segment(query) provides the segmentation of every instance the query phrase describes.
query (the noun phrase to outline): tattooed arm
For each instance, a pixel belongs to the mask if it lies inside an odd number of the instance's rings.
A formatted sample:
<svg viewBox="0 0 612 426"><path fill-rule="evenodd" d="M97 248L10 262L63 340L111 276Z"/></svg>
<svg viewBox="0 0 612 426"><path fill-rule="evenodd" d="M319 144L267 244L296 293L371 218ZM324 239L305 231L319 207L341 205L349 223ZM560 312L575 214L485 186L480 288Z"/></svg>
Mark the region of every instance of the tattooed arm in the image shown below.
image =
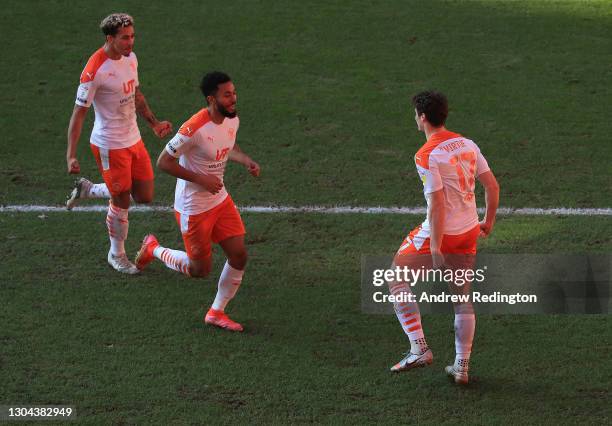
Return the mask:
<svg viewBox="0 0 612 426"><path fill-rule="evenodd" d="M172 124L168 121L159 121L155 116L148 105L144 95L137 86L135 96L135 104L137 113L144 119L145 119L154 132L159 138L163 138L172 132Z"/></svg>

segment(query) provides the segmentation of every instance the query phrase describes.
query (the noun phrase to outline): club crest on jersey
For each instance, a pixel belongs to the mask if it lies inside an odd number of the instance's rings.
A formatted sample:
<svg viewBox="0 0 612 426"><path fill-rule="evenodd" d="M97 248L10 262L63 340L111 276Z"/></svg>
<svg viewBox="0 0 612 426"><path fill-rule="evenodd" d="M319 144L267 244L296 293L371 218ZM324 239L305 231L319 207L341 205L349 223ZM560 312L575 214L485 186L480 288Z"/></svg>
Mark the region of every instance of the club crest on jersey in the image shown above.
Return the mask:
<svg viewBox="0 0 612 426"><path fill-rule="evenodd" d="M233 139L235 135L235 129L231 128L229 129L228 130L228 136L231 138L229 139Z"/></svg>

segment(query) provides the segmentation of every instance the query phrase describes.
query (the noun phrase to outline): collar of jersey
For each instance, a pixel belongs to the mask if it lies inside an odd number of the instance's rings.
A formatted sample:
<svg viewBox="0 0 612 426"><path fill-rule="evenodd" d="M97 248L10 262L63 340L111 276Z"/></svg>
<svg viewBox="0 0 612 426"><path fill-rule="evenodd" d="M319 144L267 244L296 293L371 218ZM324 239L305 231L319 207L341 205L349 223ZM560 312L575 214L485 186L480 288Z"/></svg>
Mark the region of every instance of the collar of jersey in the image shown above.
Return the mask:
<svg viewBox="0 0 612 426"><path fill-rule="evenodd" d="M439 132L433 135L427 140L426 144L436 144L436 145L446 140L454 138L461 136L460 135L454 132L448 130L444 130L446 131Z"/></svg>

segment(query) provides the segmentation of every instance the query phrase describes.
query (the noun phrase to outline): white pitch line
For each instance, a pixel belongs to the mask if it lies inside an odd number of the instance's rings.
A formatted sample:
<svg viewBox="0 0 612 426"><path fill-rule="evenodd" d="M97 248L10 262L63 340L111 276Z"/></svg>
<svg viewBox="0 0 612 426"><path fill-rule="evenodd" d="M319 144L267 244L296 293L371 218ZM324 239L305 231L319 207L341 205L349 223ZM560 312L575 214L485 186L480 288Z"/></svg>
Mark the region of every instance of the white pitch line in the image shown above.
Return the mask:
<svg viewBox="0 0 612 426"><path fill-rule="evenodd" d="M239 208L242 212L265 213L310 213L333 214L416 214L423 215L427 213L425 207L367 207L337 206L333 207L327 206L284 206L243 206ZM498 208L498 214L506 216L512 215L531 216L553 216L557 215L568 216L612 216L612 208L503 208ZM0 213L43 212L68 212L64 206L31 205L6 205L0 207ZM130 212L173 212L172 206L142 206L137 205L130 207ZM74 208L71 213L88 212L106 212L108 208L106 205L92 205ZM484 214L484 209L480 208L479 212Z"/></svg>

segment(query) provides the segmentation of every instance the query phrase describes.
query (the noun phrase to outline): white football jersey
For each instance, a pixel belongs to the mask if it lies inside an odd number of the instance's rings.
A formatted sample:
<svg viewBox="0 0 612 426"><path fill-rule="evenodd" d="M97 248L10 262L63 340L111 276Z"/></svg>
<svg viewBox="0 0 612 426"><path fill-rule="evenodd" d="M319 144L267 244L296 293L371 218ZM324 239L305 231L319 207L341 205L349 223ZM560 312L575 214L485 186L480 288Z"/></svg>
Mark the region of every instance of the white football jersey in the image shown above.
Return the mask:
<svg viewBox="0 0 612 426"><path fill-rule="evenodd" d="M139 83L137 70L138 64L136 56L132 51L128 57L122 56L117 61L108 57L103 48L99 48L89 59L82 73L75 103L80 106L87 107L93 104L95 112L95 120L90 140L92 144L101 148L112 149L126 148L133 145L139 141L141 137L137 124L135 102L135 91Z"/></svg>
<svg viewBox="0 0 612 426"><path fill-rule="evenodd" d="M478 224L478 217L474 192L476 177L489 170L488 164L477 145L472 141L456 133L445 131L433 135L419 150L415 156L415 160L417 171L423 183L423 190L425 195L443 189L445 196L445 219L444 234L457 235L468 231ZM422 229L429 231L429 217L422 223Z"/></svg>
<svg viewBox="0 0 612 426"><path fill-rule="evenodd" d="M233 149L239 125L238 117L231 119L226 117L221 124L215 124L211 119L207 108L204 108L183 124L176 135L166 144L166 151L175 158L179 158L179 165L195 173L216 175L223 183L224 171L228 160L229 152ZM201 186L195 183L181 179L177 179L174 209L184 215L194 215L211 209L223 202L228 195L225 186L216 194L211 193Z"/></svg>

